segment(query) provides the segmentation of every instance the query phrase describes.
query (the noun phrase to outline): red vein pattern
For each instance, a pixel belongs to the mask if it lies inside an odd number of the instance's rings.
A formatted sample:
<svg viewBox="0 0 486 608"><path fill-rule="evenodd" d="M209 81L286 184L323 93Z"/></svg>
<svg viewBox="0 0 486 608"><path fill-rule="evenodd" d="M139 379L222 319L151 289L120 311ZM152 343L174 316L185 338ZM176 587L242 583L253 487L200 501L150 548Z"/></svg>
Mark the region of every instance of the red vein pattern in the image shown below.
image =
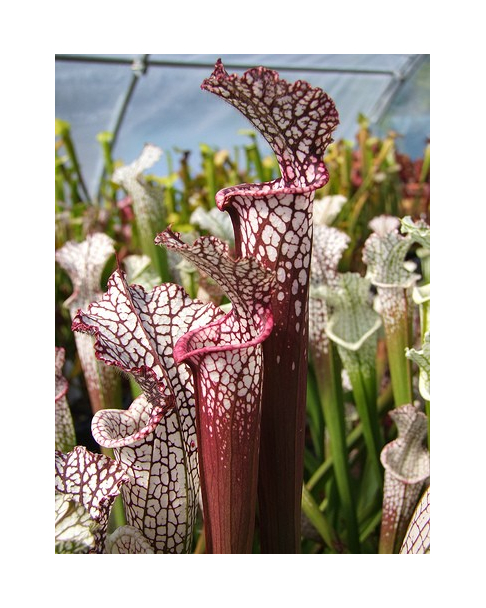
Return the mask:
<svg viewBox="0 0 486 608"><path fill-rule="evenodd" d="M106 545L107 545L107 553L112 554L153 554L154 551L150 543L139 530L129 525L125 525L118 528L108 537Z"/></svg>
<svg viewBox="0 0 486 608"><path fill-rule="evenodd" d="M271 331L273 320L268 311L272 293L276 285L275 273L268 270L255 258L247 258L231 259L228 244L213 236L200 238L192 245L188 245L181 240L181 235L168 229L156 237L155 243L176 251L213 279L233 305L233 311L218 323L218 351L224 341L232 348L235 340L240 343L249 343L256 338L260 341L263 333L266 338ZM201 344L201 348L210 348L207 344Z"/></svg>
<svg viewBox="0 0 486 608"><path fill-rule="evenodd" d="M187 361L193 370L197 388L197 413L204 519L207 553L251 553L255 519L261 403L262 365L262 342L269 336L272 329L271 297L275 286L275 276L254 258L230 259L228 246L215 237L200 238L191 246L184 244L179 235L168 230L156 237L156 243L177 251L214 280L231 301L232 309L228 314L206 327L189 332L177 342L174 354L177 361Z"/></svg>
<svg viewBox="0 0 486 608"><path fill-rule="evenodd" d="M143 501L126 491L127 510L135 526L141 527L145 535L153 541L158 552L183 552L189 550L196 515L199 484L195 419L194 383L187 364L176 364L173 354L175 344L180 337L192 329L211 323L224 313L211 304L205 304L191 300L182 287L172 284L164 284L147 293L140 285L127 285L124 272L119 269L110 277L107 292L101 300L90 305L86 313L79 311L73 322L73 329L96 335L95 348L97 358L132 375L141 387L148 402L154 409L143 416L165 414L158 423L163 427L157 430L156 436L132 448L136 453L132 457L151 462L150 485L146 490L148 498L153 493L160 492L158 509L170 507L172 514L165 519L162 513L154 514L156 501L151 501L151 511L146 513ZM131 435L126 431L121 431L121 437ZM154 532L154 521L157 521L157 533ZM146 522L141 526L136 524L142 520ZM137 442L143 437L131 438ZM160 525L165 520L166 528ZM121 417L120 423L127 420Z"/></svg>
<svg viewBox="0 0 486 608"><path fill-rule="evenodd" d="M188 552L192 540L191 536L195 514L196 501L194 495L189 504L181 500L179 482L187 474L181 461L180 433L170 431L174 423L170 416L164 419L167 408L152 406L144 395L140 395L132 404L128 410L104 410L97 413L92 420L92 435L99 445L113 449L116 461L125 466L130 475L130 479L121 490L129 525L139 530L151 545L152 552L163 553ZM179 469L177 476L167 470L171 465Z"/></svg>
<svg viewBox="0 0 486 608"><path fill-rule="evenodd" d="M106 537L109 514L115 498L120 494L120 486L129 479L125 468L106 456L92 453L82 446L76 446L70 453L64 454L58 451L55 452L55 489L59 493L72 495L75 500L86 508L91 518L99 524L94 533L95 539L95 553L103 553Z"/></svg>
<svg viewBox="0 0 486 608"><path fill-rule="evenodd" d="M413 405L406 404L390 412L390 416L396 424L398 432L398 437L384 447L381 453L381 461L385 469L382 522L379 549L380 553L391 553L398 552L424 486L429 479L430 467L429 453L424 443L428 430L428 424L427 417Z"/></svg>
<svg viewBox="0 0 486 608"><path fill-rule="evenodd" d="M64 303L73 318L79 308L85 308L92 302L98 300L103 296L100 284L103 270L109 258L115 253L114 242L110 237L102 233L96 233L88 236L81 244L74 241L67 242L56 253L56 260L69 276L73 285L73 293ZM93 413L106 407L118 407L117 397L119 393L119 378L113 370L97 362L93 352L93 341L91 337L83 334L75 334L76 347L81 363L89 395Z"/></svg>
<svg viewBox="0 0 486 608"><path fill-rule="evenodd" d="M237 74L229 75L219 59L211 76L204 81L201 87L221 97L241 112L262 134L273 149L282 172L283 183L312 190L321 187L329 178L322 159L326 149L332 140L331 134L339 122L337 111L332 100L320 88L313 88L305 81L288 82L280 78L277 72L263 67L259 67L248 70L240 78Z"/></svg>
<svg viewBox="0 0 486 608"><path fill-rule="evenodd" d="M321 90L301 81L291 84L280 78L276 72L260 67L249 70L241 76L229 75L219 60L212 75L203 82L202 88L221 97L248 118L270 144L278 159L282 178L262 184L245 184L222 190L215 195L218 209L228 211L234 226L236 254L241 257L256 257L263 265L276 273L277 285L272 302L274 329L270 338L264 342L265 375L263 393L262 432L259 492L262 551L268 553L295 553L300 547L301 493L303 474L308 327L308 295L309 271L312 247L312 207L315 191L328 181L328 173L322 159L339 119L333 101Z"/></svg>
<svg viewBox="0 0 486 608"><path fill-rule="evenodd" d="M59 492L55 492L55 550L56 554L86 554L92 552L96 552L96 539L93 532L99 527L98 523L90 517L89 513L83 505L75 500L72 494L67 494Z"/></svg>
<svg viewBox="0 0 486 608"><path fill-rule="evenodd" d="M65 358L65 348L55 348L55 449L62 452L68 452L75 446L76 442L75 431L71 412L66 397L68 390L68 383L66 379L62 374Z"/></svg>
<svg viewBox="0 0 486 608"><path fill-rule="evenodd" d="M426 554L430 553L430 486L424 493L415 511L406 533L400 552L403 554Z"/></svg>

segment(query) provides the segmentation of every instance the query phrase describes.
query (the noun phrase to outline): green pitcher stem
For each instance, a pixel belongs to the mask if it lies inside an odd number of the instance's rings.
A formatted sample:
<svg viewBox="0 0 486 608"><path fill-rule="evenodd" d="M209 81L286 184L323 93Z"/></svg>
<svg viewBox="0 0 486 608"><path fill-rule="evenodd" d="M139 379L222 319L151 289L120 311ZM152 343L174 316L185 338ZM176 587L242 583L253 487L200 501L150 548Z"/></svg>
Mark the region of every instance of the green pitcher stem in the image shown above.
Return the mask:
<svg viewBox="0 0 486 608"><path fill-rule="evenodd" d="M65 149L78 179L79 184L82 190L86 200L86 202L92 202L87 188L84 181L73 142L71 136L70 129L67 129L63 134L63 141Z"/></svg>
<svg viewBox="0 0 486 608"><path fill-rule="evenodd" d="M306 484L307 489L311 491L321 480L326 478L333 467L334 461L331 454L314 473ZM381 415L390 409L393 405L393 397L391 385L389 385L379 397L377 403L378 414ZM356 426L349 434L346 442L348 451L355 447L364 434L362 421L356 425Z"/></svg>
<svg viewBox="0 0 486 608"><path fill-rule="evenodd" d="M354 353L348 352L348 356L352 357L356 360L353 368L347 370L352 387L358 414L363 426L363 433L369 457L374 471L381 486L383 482L383 468L380 461L380 455L383 444L382 434L380 429L377 406L376 371L375 368L363 371L360 363L359 352Z"/></svg>
<svg viewBox="0 0 486 608"><path fill-rule="evenodd" d="M391 378L396 406L412 402L412 379L410 365L404 355L405 350L408 346L408 335L406 338L401 332L396 332L391 336L387 336L387 347Z"/></svg>
<svg viewBox="0 0 486 608"><path fill-rule="evenodd" d="M410 361L405 356L406 349L410 347L411 327L409 316L409 308L408 299L405 290L402 290L400 296L402 299L401 306L397 307L398 312L395 316L385 315L384 318L385 336L391 379L395 401L395 407L405 404L413 402L412 379L412 373Z"/></svg>
<svg viewBox="0 0 486 608"><path fill-rule="evenodd" d="M267 181L267 178L258 146L255 134L251 134L251 138L252 142L246 148L248 159L248 168L250 171L251 163L253 163L258 181L263 182Z"/></svg>
<svg viewBox="0 0 486 608"><path fill-rule="evenodd" d="M328 547L334 550L334 534L332 528L309 491L304 484L302 495L302 508L307 517L317 530Z"/></svg>
<svg viewBox="0 0 486 608"><path fill-rule="evenodd" d="M327 429L329 433L334 470L340 498L348 527L348 542L350 551L354 553L360 553L360 545L356 507L352 492L348 458L348 451L346 441L345 421L339 358L331 342L329 342L327 354L315 354L314 363L321 399L321 404Z"/></svg>
<svg viewBox="0 0 486 608"><path fill-rule="evenodd" d="M154 239L162 223L149 220L141 226L140 225L141 231L140 236L142 252L150 258L154 269L160 277L161 283L170 282L171 278L168 260L167 252L164 248L158 247L154 244Z"/></svg>
<svg viewBox="0 0 486 608"><path fill-rule="evenodd" d="M118 528L127 524L122 496L118 495L115 500L112 507L110 514L109 523L109 527L110 531L114 531Z"/></svg>
<svg viewBox="0 0 486 608"><path fill-rule="evenodd" d="M202 143L201 149L205 179L208 193L208 208L215 206L215 199L218 189L216 177L216 171L214 159L214 151L208 146Z"/></svg>
<svg viewBox="0 0 486 608"><path fill-rule="evenodd" d="M322 411L320 401L319 389L313 367L309 365L307 381L307 413L309 421L309 429L315 453L321 463L325 458L324 447L322 441L322 437L324 437L324 424Z"/></svg>
<svg viewBox="0 0 486 608"><path fill-rule="evenodd" d="M430 330L430 301L422 303L419 309L422 341L423 342L426 332Z"/></svg>

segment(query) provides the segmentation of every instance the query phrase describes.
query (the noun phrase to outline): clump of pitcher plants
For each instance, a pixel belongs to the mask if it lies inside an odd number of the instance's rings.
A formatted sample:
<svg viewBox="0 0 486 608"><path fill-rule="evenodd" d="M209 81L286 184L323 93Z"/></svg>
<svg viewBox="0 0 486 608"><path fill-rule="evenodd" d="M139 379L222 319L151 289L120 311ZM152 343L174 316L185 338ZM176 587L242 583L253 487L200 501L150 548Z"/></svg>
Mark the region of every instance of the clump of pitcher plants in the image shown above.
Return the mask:
<svg viewBox="0 0 486 608"><path fill-rule="evenodd" d="M92 407L92 434L102 453L94 453L77 444L68 401L68 381L63 375L64 349L56 348L56 553L171 553L428 552L429 451L427 447L430 392L430 336L427 287L430 280L417 265L412 270L406 257L418 248L425 267L429 248L429 228L425 222L381 213L370 222L359 265L365 272L350 270L346 250L355 244L355 234L348 235L339 224L349 200L341 195L315 197L328 184L330 175L324 160L340 117L328 94L301 80L291 84L263 66L229 76L220 60L201 87L239 110L265 138L273 150L280 175L275 177L270 164L256 163L261 181L213 188L213 207L199 206L189 214L189 198L179 202L183 220L169 225L177 213L172 180L149 180L143 173L159 159L163 151L149 144L131 165L116 167L111 182L125 191L124 214L129 206L138 241L137 255L116 255L116 266L103 285L103 271L115 252L114 240L98 231L77 242L70 240L57 249L56 260L71 278L74 293L66 301ZM238 175L226 157L217 159L205 153L214 178L225 163ZM130 378L130 403L121 403L121 381ZM253 139L248 158L260 160ZM171 201L169 208L161 204L162 194ZM188 181L187 165L180 178Z"/></svg>

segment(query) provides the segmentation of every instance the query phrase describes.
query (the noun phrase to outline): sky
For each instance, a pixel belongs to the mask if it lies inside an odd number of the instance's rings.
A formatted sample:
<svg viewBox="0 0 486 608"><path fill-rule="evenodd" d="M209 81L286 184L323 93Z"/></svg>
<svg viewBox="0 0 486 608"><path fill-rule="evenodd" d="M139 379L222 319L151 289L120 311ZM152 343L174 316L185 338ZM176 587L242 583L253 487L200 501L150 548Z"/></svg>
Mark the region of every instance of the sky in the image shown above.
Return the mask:
<svg viewBox="0 0 486 608"><path fill-rule="evenodd" d="M69 122L85 179L91 192L95 192L102 170L102 160L96 136L101 131L115 131L118 116L123 115L114 148L114 157L128 164L138 157L145 143L152 143L169 152L175 149L192 150L191 163L199 159L199 144L204 143L218 149L228 149L248 143L248 136L239 132L252 127L245 118L222 100L200 89L200 84L211 72L218 55L148 55L149 59L166 65L149 65L145 73L135 79L130 64L96 63L81 60L84 56L77 55L75 61L67 61L58 56L55 65L55 117ZM290 81L305 79L313 86L321 87L334 100L340 116L340 123L334 134L335 139L354 139L357 131L357 120L360 112L375 123L376 134L381 134L380 130L383 119L387 119L386 128L392 128L403 135L398 142L398 148L414 158L421 157L430 133L429 62L427 55L238 55L221 55L228 72L242 74L245 68L260 65L279 69L280 76ZM131 61L136 55L104 55L112 59ZM271 153L264 139L257 137L263 153ZM123 106L133 79L135 84L128 102ZM397 76L410 70L409 77L400 82Z"/></svg>

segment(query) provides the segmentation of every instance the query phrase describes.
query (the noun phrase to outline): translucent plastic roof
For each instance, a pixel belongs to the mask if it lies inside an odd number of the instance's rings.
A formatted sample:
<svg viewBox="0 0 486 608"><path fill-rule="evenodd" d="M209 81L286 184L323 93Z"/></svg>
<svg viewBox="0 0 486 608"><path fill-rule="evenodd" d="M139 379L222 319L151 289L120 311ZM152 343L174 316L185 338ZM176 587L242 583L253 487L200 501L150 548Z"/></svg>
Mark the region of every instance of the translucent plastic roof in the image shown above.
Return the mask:
<svg viewBox="0 0 486 608"><path fill-rule="evenodd" d="M113 156L128 164L139 155L145 143L153 143L165 150L192 150L195 158L199 158L199 144L204 143L216 148L230 149L248 143L248 137L239 133L239 129L248 129L252 126L229 104L200 89L201 81L211 74L218 55L56 55L56 117L69 122L83 173L89 189L95 193L102 171L101 149L95 135L106 130L115 133ZM399 133L398 149L414 158L421 157L430 132L430 55L384 55L225 55L221 57L227 71L241 73L251 67L262 65L277 70L282 77L290 81L302 79L325 90L335 102L341 118L333 139L354 139L358 128L357 118L360 113L367 117L375 134L382 135L391 129ZM263 139L258 138L263 151L269 150Z"/></svg>

